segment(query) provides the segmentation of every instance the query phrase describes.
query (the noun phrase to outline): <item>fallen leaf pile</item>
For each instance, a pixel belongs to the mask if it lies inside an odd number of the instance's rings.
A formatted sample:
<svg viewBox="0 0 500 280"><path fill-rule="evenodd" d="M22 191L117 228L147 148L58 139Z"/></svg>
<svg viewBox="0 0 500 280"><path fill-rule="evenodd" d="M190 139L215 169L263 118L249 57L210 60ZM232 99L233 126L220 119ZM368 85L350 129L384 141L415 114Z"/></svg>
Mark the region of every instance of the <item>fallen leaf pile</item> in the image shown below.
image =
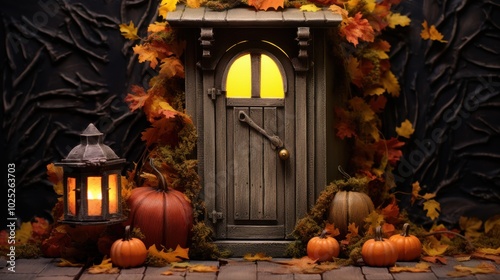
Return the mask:
<svg viewBox="0 0 500 280"><path fill-rule="evenodd" d="M391 273L408 272L417 272L415 273L422 272L430 272L430 265L427 263L423 262L419 262L414 266L395 266L390 268L389 270Z"/></svg>
<svg viewBox="0 0 500 280"><path fill-rule="evenodd" d="M119 268L115 267L112 266L111 258L104 258L100 264L97 264L92 266L88 269L88 273L93 274L115 274L120 272Z"/></svg>
<svg viewBox="0 0 500 280"><path fill-rule="evenodd" d="M472 267L465 266L461 265L454 266L455 271L451 272L450 272L446 275L453 277L462 277L471 275L482 274L500 274L500 271L496 269L496 267L493 263L482 262L476 266Z"/></svg>
<svg viewBox="0 0 500 280"><path fill-rule="evenodd" d="M218 272L218 268L217 266L213 266L200 264L192 264L185 262L177 263L173 262L175 263L171 263L171 267L167 270L161 273L163 275L174 275L174 272L182 272L180 273L187 272L210 273L214 273Z"/></svg>

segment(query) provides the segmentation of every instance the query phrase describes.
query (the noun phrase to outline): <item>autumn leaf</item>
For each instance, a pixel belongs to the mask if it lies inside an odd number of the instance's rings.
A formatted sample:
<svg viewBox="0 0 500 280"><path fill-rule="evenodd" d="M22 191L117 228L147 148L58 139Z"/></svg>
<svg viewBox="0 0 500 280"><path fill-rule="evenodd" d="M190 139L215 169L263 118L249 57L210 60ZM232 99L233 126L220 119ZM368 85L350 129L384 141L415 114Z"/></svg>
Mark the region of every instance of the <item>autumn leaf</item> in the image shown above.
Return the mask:
<svg viewBox="0 0 500 280"><path fill-rule="evenodd" d="M402 27L407 26L409 25L411 21L409 17L404 15L402 15L399 13L390 13L386 18L386 19L388 23L388 27L392 28L394 29L397 25L404 26Z"/></svg>
<svg viewBox="0 0 500 280"><path fill-rule="evenodd" d="M172 251L168 251L166 253L163 248L160 252L156 247L156 245L152 244L148 249L148 255L165 260L167 263L178 262L185 259L189 259L188 253L189 249L190 248L182 248L181 246L177 245L176 249Z"/></svg>
<svg viewBox="0 0 500 280"><path fill-rule="evenodd" d="M436 193L425 193L424 195L420 196L423 200L429 200L436 197Z"/></svg>
<svg viewBox="0 0 500 280"><path fill-rule="evenodd" d="M364 73L361 71L359 59L353 56L349 56L349 58L347 61L347 73L348 73L352 83L361 88L363 85L363 81Z"/></svg>
<svg viewBox="0 0 500 280"><path fill-rule="evenodd" d="M394 196L393 195L391 203L386 206L387 207L382 208L381 212L384 217L385 220L390 223L395 223L399 218L400 209Z"/></svg>
<svg viewBox="0 0 500 280"><path fill-rule="evenodd" d="M337 116L338 120L335 125L337 132L336 134L340 139L349 138L356 136L356 130L353 118L351 113L341 108L335 108L335 112Z"/></svg>
<svg viewBox="0 0 500 280"><path fill-rule="evenodd" d="M485 221L484 226L484 230L487 235L493 228L497 227L500 227L500 215L496 215L492 217Z"/></svg>
<svg viewBox="0 0 500 280"><path fill-rule="evenodd" d="M334 224L326 223L324 231L325 230L327 233L327 235L334 237L340 235L340 233L339 229L334 226Z"/></svg>
<svg viewBox="0 0 500 280"><path fill-rule="evenodd" d="M436 263L447 264L447 259L445 257L441 256L424 256L420 258L422 259L420 260L432 263Z"/></svg>
<svg viewBox="0 0 500 280"><path fill-rule="evenodd" d="M80 263L74 263L66 259L62 258L61 258L59 262L57 264L58 267L82 267L86 264Z"/></svg>
<svg viewBox="0 0 500 280"><path fill-rule="evenodd" d="M351 98L348 102L351 109L358 115L362 122L369 122L375 119L375 113L365 101L363 98L359 97L355 97Z"/></svg>
<svg viewBox="0 0 500 280"><path fill-rule="evenodd" d="M395 231L395 228L393 224L387 223L383 223L381 227L383 234L386 238L388 238L393 235L394 235Z"/></svg>
<svg viewBox="0 0 500 280"><path fill-rule="evenodd" d="M377 3L376 0L366 0L362 1L364 2L364 9L367 11L365 12L371 13L373 12L375 8Z"/></svg>
<svg viewBox="0 0 500 280"><path fill-rule="evenodd" d="M416 273L423 272L430 272L430 266L428 263L422 262L418 262L420 263L415 264L415 266L399 266L395 265L394 267L390 267L389 270L391 273L408 272L412 272Z"/></svg>
<svg viewBox="0 0 500 280"><path fill-rule="evenodd" d="M477 251L473 253L472 254L471 256L476 259L480 259L489 260L495 262L496 264L500 264L500 256L499 256L495 254L490 254L482 253L478 251Z"/></svg>
<svg viewBox="0 0 500 280"><path fill-rule="evenodd" d="M176 135L174 135L177 128L178 122L177 118L170 119L164 118L160 118L162 119L157 120L152 123L152 127L146 129L142 134L141 139L146 142L146 145L149 146L155 143L167 145L167 144L172 146L176 144L178 140Z"/></svg>
<svg viewBox="0 0 500 280"><path fill-rule="evenodd" d="M421 38L425 40L433 40L445 43L448 41L442 39L444 36L438 31L434 25L432 25L429 27L427 22L425 19L424 22L422 24L422 28L423 28L420 35L421 35Z"/></svg>
<svg viewBox="0 0 500 280"><path fill-rule="evenodd" d="M300 8L301 11L314 12L316 12L322 9L318 7L314 4L304 4L306 5L302 5Z"/></svg>
<svg viewBox="0 0 500 280"><path fill-rule="evenodd" d="M199 264L195 264L197 265L192 265L188 266L188 271L191 272L205 272L203 273L210 272L218 272L218 270L217 266L211 266Z"/></svg>
<svg viewBox="0 0 500 280"><path fill-rule="evenodd" d="M168 57L161 60L160 69L159 73L167 78L171 78L175 76L182 78L184 78L184 67L182 63L178 58L174 57Z"/></svg>
<svg viewBox="0 0 500 280"><path fill-rule="evenodd" d="M119 27L122 37L123 35L126 39L133 40L140 39L140 38L137 34L138 30L139 29L135 27L133 22L131 20L130 22L127 26L127 24L120 24Z"/></svg>
<svg viewBox="0 0 500 280"><path fill-rule="evenodd" d="M439 217L440 208L440 204L436 200L430 199L432 200L425 201L423 204L423 209L427 211L427 212L426 216L434 220Z"/></svg>
<svg viewBox="0 0 500 280"><path fill-rule="evenodd" d="M446 251L448 249L449 245L443 244L438 239L433 236L428 236L430 237L427 237L423 244L422 248L426 255L431 256L438 256L443 255Z"/></svg>
<svg viewBox="0 0 500 280"><path fill-rule="evenodd" d="M53 187L53 188L57 195L63 195L64 191L63 180L64 175L63 172L63 168L60 166L55 166L55 163L51 163L46 166L47 170L46 175L47 173L48 179L54 186Z"/></svg>
<svg viewBox="0 0 500 280"><path fill-rule="evenodd" d="M481 263L473 267L466 266L460 265L454 266L455 271L447 273L448 276L457 277L462 277L471 275L482 274L499 274L500 272L496 268L496 267L493 263L481 262Z"/></svg>
<svg viewBox="0 0 500 280"><path fill-rule="evenodd" d="M150 32L157 32L164 31L166 29L167 23L165 22L155 22L151 24L148 27L147 31Z"/></svg>
<svg viewBox="0 0 500 280"><path fill-rule="evenodd" d="M329 11L330 10L334 13L340 14L342 17L343 21L348 19L348 11L345 9L335 4L333 4L329 7Z"/></svg>
<svg viewBox="0 0 500 280"><path fill-rule="evenodd" d="M397 138L393 137L388 140L381 140L375 143L374 147L378 154L386 157L388 161L391 165L395 165L400 159L402 155L402 151L399 149L404 146L405 143L400 141Z"/></svg>
<svg viewBox="0 0 500 280"><path fill-rule="evenodd" d="M376 228L381 225L384 220L384 216L381 214L380 214L374 210L363 220L366 222L368 229L368 230L367 234L370 235L375 233L375 228Z"/></svg>
<svg viewBox="0 0 500 280"><path fill-rule="evenodd" d="M412 185L411 202L412 206L416 199L418 199L420 195L419 194L421 188L418 181L412 183Z"/></svg>
<svg viewBox="0 0 500 280"><path fill-rule="evenodd" d="M248 0L248 5L251 6L255 7L258 10L263 10L265 11L271 8L278 10L278 8L283 8L284 6L284 0Z"/></svg>
<svg viewBox="0 0 500 280"><path fill-rule="evenodd" d="M404 137L409 139L414 132L414 129L411 122L407 119L404 120L399 127L396 127L396 132L399 136Z"/></svg>
<svg viewBox="0 0 500 280"><path fill-rule="evenodd" d="M355 237L359 236L359 227L353 222L354 223L349 223L347 230L348 232L346 235L345 239L347 240L347 244L350 244L351 239Z"/></svg>
<svg viewBox="0 0 500 280"><path fill-rule="evenodd" d="M261 253L256 253L254 254L248 253L243 256L243 259L247 261L267 261L272 259L273 258L268 256L264 253L260 252Z"/></svg>
<svg viewBox="0 0 500 280"><path fill-rule="evenodd" d="M88 273L93 274L104 274L102 273L109 274L115 274L120 272L119 268L115 267L112 266L111 258L103 258L102 262L100 264L96 264L92 266L88 269Z"/></svg>
<svg viewBox="0 0 500 280"><path fill-rule="evenodd" d="M170 12L177 10L176 9L176 7L178 0L162 0L159 7L158 12L159 16L162 16L165 20L169 11Z"/></svg>
<svg viewBox="0 0 500 280"><path fill-rule="evenodd" d="M131 90L134 94L128 93L126 97L125 96L125 101L129 103L129 109L133 112L138 109L142 108L147 100L150 96L148 93L146 93L142 87L135 85L131 86Z"/></svg>
<svg viewBox="0 0 500 280"><path fill-rule="evenodd" d="M380 87L371 87L373 88L369 88L364 91L364 95L367 96L382 95L385 91L385 89Z"/></svg>
<svg viewBox="0 0 500 280"><path fill-rule="evenodd" d="M193 8L198 8L202 5L201 4L205 2L204 0L187 0L186 3L188 7Z"/></svg>
<svg viewBox="0 0 500 280"><path fill-rule="evenodd" d="M387 99L385 96L381 95L379 96L374 96L374 97L370 99L368 103L371 109L376 113L381 113L385 107L387 100Z"/></svg>
<svg viewBox="0 0 500 280"><path fill-rule="evenodd" d="M385 71L382 75L380 79L382 85L387 91L390 95L394 97L398 97L400 93L400 86L398 81L395 75L390 71Z"/></svg>
<svg viewBox="0 0 500 280"><path fill-rule="evenodd" d="M459 225L462 230L466 232L465 233L464 235L468 238L474 239L478 238L482 234L480 231L482 226L482 222L479 218L473 217L470 218L461 216L459 219Z"/></svg>
<svg viewBox="0 0 500 280"><path fill-rule="evenodd" d="M495 255L500 255L500 247L496 248L498 249L488 248L478 248L476 251L479 253Z"/></svg>
<svg viewBox="0 0 500 280"><path fill-rule="evenodd" d="M150 67L154 69L157 66L158 62L158 53L150 48L146 46L142 45L137 45L133 47L133 49L134 53L138 55L138 61L141 63L148 61L150 62Z"/></svg>
<svg viewBox="0 0 500 280"><path fill-rule="evenodd" d="M359 12L353 17L348 17L347 20L343 20L341 24L340 30L340 34L345 37L347 41L351 43L356 47L360 40L368 42L373 42L375 37L374 35L374 31L367 19L362 18L362 14Z"/></svg>

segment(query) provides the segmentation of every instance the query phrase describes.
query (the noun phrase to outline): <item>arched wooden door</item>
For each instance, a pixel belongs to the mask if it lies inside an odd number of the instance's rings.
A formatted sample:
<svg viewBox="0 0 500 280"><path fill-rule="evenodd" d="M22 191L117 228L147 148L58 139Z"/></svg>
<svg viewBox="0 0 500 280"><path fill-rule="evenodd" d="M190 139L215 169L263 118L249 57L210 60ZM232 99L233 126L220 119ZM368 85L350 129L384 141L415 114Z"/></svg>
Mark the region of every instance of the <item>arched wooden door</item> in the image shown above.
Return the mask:
<svg viewBox="0 0 500 280"><path fill-rule="evenodd" d="M216 154L216 206L221 210L218 214L222 219L216 225L217 239L285 239L295 222L295 194L294 159L295 146L293 72L292 66L286 54L273 44L262 41L256 42L243 42L230 48L220 61L216 69L215 83L221 91L215 110L216 128L215 132ZM290 154L290 158L280 158L278 152L284 149ZM213 212L212 217L218 213Z"/></svg>

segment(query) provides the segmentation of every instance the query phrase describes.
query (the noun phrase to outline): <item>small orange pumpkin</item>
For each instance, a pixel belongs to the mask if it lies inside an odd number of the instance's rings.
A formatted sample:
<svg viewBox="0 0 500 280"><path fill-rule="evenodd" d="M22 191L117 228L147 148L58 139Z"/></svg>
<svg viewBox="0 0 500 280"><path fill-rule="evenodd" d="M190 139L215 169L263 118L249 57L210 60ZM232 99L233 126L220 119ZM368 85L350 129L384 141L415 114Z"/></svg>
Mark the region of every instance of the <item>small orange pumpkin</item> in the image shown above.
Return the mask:
<svg viewBox="0 0 500 280"><path fill-rule="evenodd" d="M395 264L398 258L398 252L395 246L392 242L385 238L383 238L382 230L380 226L376 227L375 237L368 240L363 244L361 254L364 261L367 265L379 267L392 266Z"/></svg>
<svg viewBox="0 0 500 280"><path fill-rule="evenodd" d="M422 250L422 245L419 239L415 236L409 234L409 224L405 223L401 234L392 235L389 239L395 246L398 252L398 261L411 261L416 259L420 257Z"/></svg>
<svg viewBox="0 0 500 280"><path fill-rule="evenodd" d="M119 267L126 268L140 266L145 262L148 252L146 248L144 243L139 239L130 237L130 226L126 226L124 238L116 240L112 245L110 250L110 254L111 260L113 264Z"/></svg>
<svg viewBox="0 0 500 280"><path fill-rule="evenodd" d="M335 238L326 235L328 230L323 230L320 236L317 236L310 239L307 245L307 254L310 259L320 261L318 262L327 261L332 261L334 257L338 257L340 251L340 247L338 242Z"/></svg>

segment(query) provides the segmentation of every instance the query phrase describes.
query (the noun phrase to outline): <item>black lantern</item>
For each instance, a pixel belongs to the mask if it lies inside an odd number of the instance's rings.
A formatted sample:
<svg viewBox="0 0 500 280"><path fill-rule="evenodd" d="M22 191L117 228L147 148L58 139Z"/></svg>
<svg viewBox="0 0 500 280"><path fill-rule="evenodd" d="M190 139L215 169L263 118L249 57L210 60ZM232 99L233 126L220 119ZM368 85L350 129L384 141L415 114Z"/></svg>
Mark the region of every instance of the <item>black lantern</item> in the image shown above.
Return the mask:
<svg viewBox="0 0 500 280"><path fill-rule="evenodd" d="M111 148L103 143L103 134L93 124L89 124L87 128L80 134L81 143L72 149L66 158L55 164L63 167L64 175L64 218L63 223L78 224L108 224L117 223L126 219L122 214L121 199L121 170L124 164L125 160L118 157Z"/></svg>

